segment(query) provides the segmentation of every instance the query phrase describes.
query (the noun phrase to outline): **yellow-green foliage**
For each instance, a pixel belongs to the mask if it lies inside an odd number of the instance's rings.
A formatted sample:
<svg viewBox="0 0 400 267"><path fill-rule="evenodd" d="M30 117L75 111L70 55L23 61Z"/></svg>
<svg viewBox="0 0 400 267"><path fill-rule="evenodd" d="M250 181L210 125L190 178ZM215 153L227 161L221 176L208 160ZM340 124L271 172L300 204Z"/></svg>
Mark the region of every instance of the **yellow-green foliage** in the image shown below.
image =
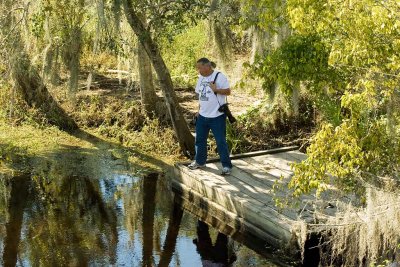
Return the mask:
<svg viewBox="0 0 400 267"><path fill-rule="evenodd" d="M195 84L197 77L197 72L195 65L197 60L202 57L208 57L212 58L212 45L210 40L209 40L206 22L202 21L196 26L188 29L184 32L174 37L172 43L164 42L163 47L163 56L170 71L175 84L186 85L191 85Z"/></svg>
<svg viewBox="0 0 400 267"><path fill-rule="evenodd" d="M364 110L367 101L360 94L356 97L343 97L343 104L353 111L353 116L349 119L344 120L339 126L335 127L331 124L324 124L313 139L311 145L307 150L308 158L303 162L294 165L294 175L289 185L294 190L294 194L298 195L309 192L313 189L317 189L317 193L322 192L331 181L335 181L335 184L346 190L360 190L361 181L362 177L370 174L379 175L395 176L398 167L400 163L399 158L400 154L399 135L391 136L387 130L387 122L386 118L369 118L364 112L364 117L361 115ZM336 179L331 180L328 175L334 175ZM369 104L374 101L368 101ZM358 116L354 115L359 112Z"/></svg>
<svg viewBox="0 0 400 267"><path fill-rule="evenodd" d="M117 58L113 55L107 52L102 52L98 54L93 54L92 51L86 50L83 53L82 57L80 62L83 67L90 68L94 68L97 72L104 73L109 69L118 69L118 63Z"/></svg>
<svg viewBox="0 0 400 267"><path fill-rule="evenodd" d="M322 129L315 136L311 145L307 151L308 158L303 162L294 164L294 176L288 186L293 189L296 196L300 195L304 193L308 193L313 189L317 189L317 194L321 193L331 181L329 175L333 175L339 178L336 182L347 185L346 189L352 189L356 183L356 167L360 166L364 166L366 162L361 148L354 138L354 127L347 123L343 123L340 128L335 129L332 125L328 124L323 125Z"/></svg>
<svg viewBox="0 0 400 267"><path fill-rule="evenodd" d="M307 151L309 158L305 161L294 166L295 174L290 184L296 196L314 189L321 192L330 181L326 173L337 176L336 183L341 188L349 190L360 190L360 182L368 177L384 175L396 180L400 164L399 160L400 154L400 128L398 108L399 104L398 90L399 78L396 74L400 65L400 20L397 15L400 9L396 2L377 2L370 0L337 2L308 0L289 0L287 4L288 19L295 32L299 34L315 34L321 37L321 42L330 46L329 65L343 72L345 85L344 92L333 85L326 91L340 95L342 112L341 121L336 127L330 124L324 124L316 135Z"/></svg>
<svg viewBox="0 0 400 267"><path fill-rule="evenodd" d="M352 1L288 0L277 6L276 1L266 0L259 1L247 0L244 6L247 11L257 10L251 16L254 20L249 19L252 24L265 30L279 26L275 18L279 17L281 21L291 27L291 37L284 40L282 45L260 63L258 75L264 78L268 85L277 81L281 84L294 85L301 82L307 89L323 99L331 98L336 108L330 105L323 105L317 100L316 107L326 109L325 119L307 151L309 159L294 166L294 177L289 185L297 196L316 189L319 194L331 181L329 174L337 176L334 180L341 189L362 191L360 181L372 175L385 175L397 180L400 152L399 93L398 86L400 79L398 72L400 65L400 19L398 15L400 7L396 1L379 1L368 0Z"/></svg>

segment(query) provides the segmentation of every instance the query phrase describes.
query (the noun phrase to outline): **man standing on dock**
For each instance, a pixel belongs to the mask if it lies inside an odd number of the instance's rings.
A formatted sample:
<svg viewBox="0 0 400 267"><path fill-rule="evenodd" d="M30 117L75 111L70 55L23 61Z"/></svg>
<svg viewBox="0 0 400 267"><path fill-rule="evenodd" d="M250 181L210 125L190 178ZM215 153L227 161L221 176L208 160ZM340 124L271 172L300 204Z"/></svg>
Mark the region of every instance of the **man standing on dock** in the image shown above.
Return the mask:
<svg viewBox="0 0 400 267"><path fill-rule="evenodd" d="M222 175L228 175L231 173L232 165L229 155L229 151L226 139L226 114L219 111L220 107L226 103L226 98L231 92L228 79L223 73L214 71L215 63L206 58L202 58L197 61L197 68L200 75L195 90L198 95L199 93L199 111L196 115L196 132L195 149L196 153L195 157L195 161L188 166L191 169L195 169L205 167L207 156L207 141L210 129L211 130L216 140L218 152L222 165Z"/></svg>

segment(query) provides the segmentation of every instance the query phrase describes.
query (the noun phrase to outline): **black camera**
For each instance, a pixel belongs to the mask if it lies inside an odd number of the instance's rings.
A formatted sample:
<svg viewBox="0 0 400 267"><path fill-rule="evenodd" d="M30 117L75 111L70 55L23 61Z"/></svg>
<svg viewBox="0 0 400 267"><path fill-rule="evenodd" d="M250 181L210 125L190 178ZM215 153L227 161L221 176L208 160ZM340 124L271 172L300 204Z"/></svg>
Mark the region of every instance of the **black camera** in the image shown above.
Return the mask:
<svg viewBox="0 0 400 267"><path fill-rule="evenodd" d="M236 119L232 114L228 106L228 104L225 104L221 105L219 109L218 110L218 111L223 113L227 115L229 122L232 124L236 122Z"/></svg>

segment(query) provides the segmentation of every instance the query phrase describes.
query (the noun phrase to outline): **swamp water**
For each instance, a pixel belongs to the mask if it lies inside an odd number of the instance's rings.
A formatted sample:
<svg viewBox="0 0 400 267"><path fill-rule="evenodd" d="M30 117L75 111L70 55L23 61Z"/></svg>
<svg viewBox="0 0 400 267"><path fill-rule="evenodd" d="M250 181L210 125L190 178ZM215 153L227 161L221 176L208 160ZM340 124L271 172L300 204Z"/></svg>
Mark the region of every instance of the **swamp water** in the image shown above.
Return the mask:
<svg viewBox="0 0 400 267"><path fill-rule="evenodd" d="M82 150L72 153L66 152L71 150L67 148L65 152L34 160L34 169L27 174L12 177L0 174L0 252L3 266L182 266L186 267L209 266L274 266L283 265L268 250L265 243L253 240L228 237L182 209L169 187L168 178L156 174L142 175L132 175L132 171L124 160L88 156L90 152Z"/></svg>

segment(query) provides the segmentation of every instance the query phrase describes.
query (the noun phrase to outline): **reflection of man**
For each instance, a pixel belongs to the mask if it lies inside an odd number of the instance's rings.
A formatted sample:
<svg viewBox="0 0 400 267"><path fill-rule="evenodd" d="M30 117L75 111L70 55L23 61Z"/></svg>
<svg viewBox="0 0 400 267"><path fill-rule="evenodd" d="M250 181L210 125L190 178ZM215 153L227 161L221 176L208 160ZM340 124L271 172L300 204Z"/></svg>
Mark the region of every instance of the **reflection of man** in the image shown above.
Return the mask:
<svg viewBox="0 0 400 267"><path fill-rule="evenodd" d="M212 242L209 232L208 224L198 220L197 233L198 238L193 240L193 242L196 246L197 250L201 257L202 263L204 267L227 267L232 266L232 263L236 260L236 256L233 254L229 259L228 252L228 237L219 232L214 246Z"/></svg>

